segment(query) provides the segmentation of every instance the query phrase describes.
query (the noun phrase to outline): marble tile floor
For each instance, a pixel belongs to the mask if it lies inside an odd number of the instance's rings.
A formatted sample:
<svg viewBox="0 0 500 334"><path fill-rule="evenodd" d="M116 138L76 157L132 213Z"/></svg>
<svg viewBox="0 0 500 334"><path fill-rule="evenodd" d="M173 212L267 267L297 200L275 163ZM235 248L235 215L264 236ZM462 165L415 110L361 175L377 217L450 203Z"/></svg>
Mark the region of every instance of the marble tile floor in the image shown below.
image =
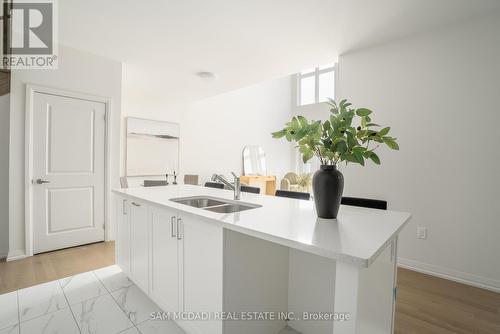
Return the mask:
<svg viewBox="0 0 500 334"><path fill-rule="evenodd" d="M299 332L292 328L287 326L288 327L283 328L278 334L303 334Z"/></svg>
<svg viewBox="0 0 500 334"><path fill-rule="evenodd" d="M111 266L100 269L45 283L8 293L0 295L0 334L47 334L51 333L74 334L185 334L173 321L150 320L150 312L157 312L161 310L125 276L117 266Z"/></svg>

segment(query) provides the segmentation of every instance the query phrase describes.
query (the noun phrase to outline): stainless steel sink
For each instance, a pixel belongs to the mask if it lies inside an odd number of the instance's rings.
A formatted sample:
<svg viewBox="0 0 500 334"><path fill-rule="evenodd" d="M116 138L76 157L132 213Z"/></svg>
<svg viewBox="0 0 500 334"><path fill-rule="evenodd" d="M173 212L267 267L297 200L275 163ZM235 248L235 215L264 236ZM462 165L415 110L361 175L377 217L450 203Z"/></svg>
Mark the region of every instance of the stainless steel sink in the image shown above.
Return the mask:
<svg viewBox="0 0 500 334"><path fill-rule="evenodd" d="M227 204L225 205L217 206L206 208L205 209L205 210L214 212L219 213L230 213L239 212L257 208L262 206L258 205L238 204Z"/></svg>
<svg viewBox="0 0 500 334"><path fill-rule="evenodd" d="M171 199L171 201L186 205L187 205L198 208L203 208L227 204L227 203L219 200L208 197L191 197L187 198L177 198Z"/></svg>
<svg viewBox="0 0 500 334"><path fill-rule="evenodd" d="M174 198L169 200L174 202L189 206L198 208L218 213L231 213L243 211L258 208L262 205L233 201L205 196L193 196L195 197Z"/></svg>

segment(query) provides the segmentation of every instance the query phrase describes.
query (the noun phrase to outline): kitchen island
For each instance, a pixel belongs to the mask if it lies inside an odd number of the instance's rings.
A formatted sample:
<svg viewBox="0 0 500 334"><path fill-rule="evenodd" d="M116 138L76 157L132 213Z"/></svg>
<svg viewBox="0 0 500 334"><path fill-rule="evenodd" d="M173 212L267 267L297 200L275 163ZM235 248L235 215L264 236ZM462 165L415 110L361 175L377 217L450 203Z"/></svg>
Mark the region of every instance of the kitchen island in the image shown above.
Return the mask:
<svg viewBox="0 0 500 334"><path fill-rule="evenodd" d="M243 193L240 201L233 201L233 191L185 185L151 188L136 188L114 191L116 216L116 251L117 263L128 276L166 312L184 312L185 317L175 320L188 333L222 334L245 333L274 334L292 328L300 333L353 333L391 333L393 329L396 271L397 237L411 216L407 213L341 206L337 221L317 218L313 202ZM225 212L220 205L214 209L186 205L186 199L197 197L229 203L249 204L250 209L238 212ZM205 319L193 319L194 314Z"/></svg>

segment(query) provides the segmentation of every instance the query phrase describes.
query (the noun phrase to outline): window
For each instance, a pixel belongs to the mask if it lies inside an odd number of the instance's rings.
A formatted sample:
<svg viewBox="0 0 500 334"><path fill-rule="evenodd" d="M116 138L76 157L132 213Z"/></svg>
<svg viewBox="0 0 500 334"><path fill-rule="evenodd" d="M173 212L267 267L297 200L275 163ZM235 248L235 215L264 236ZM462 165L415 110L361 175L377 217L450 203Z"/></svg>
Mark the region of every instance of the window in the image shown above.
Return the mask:
<svg viewBox="0 0 500 334"><path fill-rule="evenodd" d="M335 79L335 64L329 64L324 66L320 66L303 71L297 75L298 81L298 105L300 106L328 101L328 98L334 98Z"/></svg>

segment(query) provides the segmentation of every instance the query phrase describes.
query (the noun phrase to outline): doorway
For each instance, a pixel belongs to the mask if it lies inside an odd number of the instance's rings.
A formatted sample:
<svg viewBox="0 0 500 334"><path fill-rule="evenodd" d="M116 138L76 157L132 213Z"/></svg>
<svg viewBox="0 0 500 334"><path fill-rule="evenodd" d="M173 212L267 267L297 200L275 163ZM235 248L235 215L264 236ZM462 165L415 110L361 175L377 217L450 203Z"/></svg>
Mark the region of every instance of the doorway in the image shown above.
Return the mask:
<svg viewBox="0 0 500 334"><path fill-rule="evenodd" d="M31 89L28 96L27 131L27 160L27 232L27 256L39 253L101 241L105 240L106 212L107 103L102 99L47 89Z"/></svg>

